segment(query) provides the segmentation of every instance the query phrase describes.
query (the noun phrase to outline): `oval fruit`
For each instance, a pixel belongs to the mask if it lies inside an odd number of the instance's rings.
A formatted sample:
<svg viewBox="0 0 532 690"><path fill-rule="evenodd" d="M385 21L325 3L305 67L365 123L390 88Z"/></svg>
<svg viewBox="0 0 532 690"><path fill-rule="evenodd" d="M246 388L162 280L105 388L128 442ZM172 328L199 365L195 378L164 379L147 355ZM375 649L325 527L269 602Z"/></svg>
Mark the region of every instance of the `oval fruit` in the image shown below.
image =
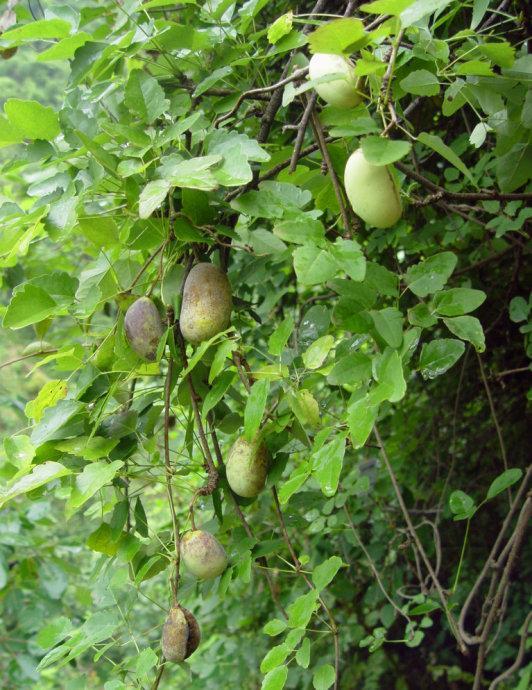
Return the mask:
<svg viewBox="0 0 532 690"><path fill-rule="evenodd" d="M402 207L398 185L390 166L378 166L368 163L360 147L350 156L345 167L344 182L347 196L355 213L368 224L380 228L388 228L395 224L400 218L402 214Z"/></svg>
<svg viewBox="0 0 532 690"><path fill-rule="evenodd" d="M186 654L185 658L187 658L197 650L201 640L201 632L197 621L195 617L188 609L181 607L181 609L184 615L188 625L188 636L186 648Z"/></svg>
<svg viewBox="0 0 532 690"><path fill-rule="evenodd" d="M226 464L226 476L229 484L234 493L242 497L249 498L256 496L263 490L266 482L268 462L268 452L266 446L260 441L249 442L241 437L232 445Z"/></svg>
<svg viewBox="0 0 532 690"><path fill-rule="evenodd" d="M224 571L227 565L227 557L224 549L217 539L210 533L203 530L194 530L185 534L181 540L180 549L181 557L188 570L199 579L211 579L216 577Z"/></svg>
<svg viewBox="0 0 532 690"><path fill-rule="evenodd" d="M213 264L207 263L199 263L192 268L185 282L179 323L183 337L193 345L209 339L228 328L230 324L232 305L231 286L225 273Z"/></svg>
<svg viewBox="0 0 532 690"><path fill-rule="evenodd" d="M184 611L178 606L173 606L170 610L163 627L162 638L162 649L164 657L167 661L180 663L187 658L187 648L189 636L189 626Z"/></svg>
<svg viewBox="0 0 532 690"><path fill-rule="evenodd" d="M354 67L350 60L340 55L321 53L316 53L311 59L309 65L309 75L312 80L338 73L345 75L331 81L316 84L315 89L319 96L328 103L339 108L352 108L362 101L361 97L357 91L357 81L354 71Z"/></svg>
<svg viewBox="0 0 532 690"><path fill-rule="evenodd" d="M154 303L147 297L141 297L134 302L127 310L124 323L126 335L131 348L142 358L149 361L155 361L157 349L160 340L164 332L162 321L158 310Z"/></svg>

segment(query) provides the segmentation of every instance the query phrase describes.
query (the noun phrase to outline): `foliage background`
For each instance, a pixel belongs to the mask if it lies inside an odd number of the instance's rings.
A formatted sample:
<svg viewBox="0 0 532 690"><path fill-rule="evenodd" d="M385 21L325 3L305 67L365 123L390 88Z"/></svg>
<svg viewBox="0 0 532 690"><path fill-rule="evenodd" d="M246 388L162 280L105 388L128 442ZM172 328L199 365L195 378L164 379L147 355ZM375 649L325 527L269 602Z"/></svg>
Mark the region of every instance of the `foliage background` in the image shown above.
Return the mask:
<svg viewBox="0 0 532 690"><path fill-rule="evenodd" d="M260 2L82 2L18 3L17 24L0 38L2 47L19 50L0 64L1 106L9 99L36 101L54 111L15 102L0 119L2 311L1 363L19 358L29 343L52 354L2 366L0 585L0 683L5 688L151 688L156 677L161 627L171 600L172 533L165 488L163 425L165 362L141 365L125 343L121 321L130 296L153 290L158 303L179 307L180 280L190 252L226 264L238 304L233 331L218 338L202 355L191 374L203 400L213 382L215 423L224 455L243 427L260 422L265 407L247 392L229 355L233 347L246 357L261 387L268 386L266 437L275 459L268 483L278 490L288 535L311 581L327 583L321 595L339 628L339 688L470 688L474 682L478 645L461 655L403 517L372 424L376 425L414 525L456 618L496 539L509 506L505 489L471 515L501 473L515 496L527 466L526 421L530 343L527 255L531 106L526 3L389 2L362 9L352 2L346 9L360 21L329 35L324 13L306 25L313 3ZM222 477L219 489L196 505L196 521L219 536L232 564L220 581L198 584L184 572L179 597L200 621L203 643L187 664L165 669L159 688L328 688L334 681L334 641L314 594L293 567L271 491L241 508L257 539L247 538ZM270 90L243 100L237 115L215 126L246 90L276 84L287 64L302 68L315 47L354 53L369 98L352 113L317 105L333 167L340 179L349 153L392 123L382 155L396 160L405 209L402 221L383 231L344 218L319 148L300 159L294 173L275 166L290 159L307 92L294 93L292 82L276 92L283 100L269 122ZM172 395L172 482L182 528L188 528L188 501L206 477L178 356ZM525 613L529 609L530 547L526 543L516 562L479 680L486 686L517 657ZM133 379L133 433L100 441L101 422L126 406ZM35 486L18 483L52 461L69 473ZM276 598L291 615L288 631L266 585L260 556L266 556ZM390 96L402 124L395 128L382 97L395 44ZM498 687L525 689L532 671L526 664ZM465 618L470 632L481 619L485 586ZM87 467L95 468L96 480L80 499L80 478ZM348 3L320 3L319 12L342 16ZM429 347L439 347L450 358L443 368ZM102 341L114 343L112 352L98 361ZM303 144L312 147L315 135L309 125ZM55 45L57 60L41 57ZM256 175L269 177L256 189Z"/></svg>

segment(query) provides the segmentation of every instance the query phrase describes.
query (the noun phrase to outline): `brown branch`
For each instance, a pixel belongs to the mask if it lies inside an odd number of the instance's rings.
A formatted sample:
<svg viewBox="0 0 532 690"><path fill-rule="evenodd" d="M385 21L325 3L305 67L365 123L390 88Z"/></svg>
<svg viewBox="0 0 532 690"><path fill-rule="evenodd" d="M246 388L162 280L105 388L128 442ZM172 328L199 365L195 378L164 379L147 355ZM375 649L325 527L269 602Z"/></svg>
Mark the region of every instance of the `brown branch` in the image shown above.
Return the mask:
<svg viewBox="0 0 532 690"><path fill-rule="evenodd" d="M532 618L532 612L529 612L524 622L520 640L519 648L517 656L513 664L493 680L487 690L494 690L502 682L513 675L518 670L522 664L525 656L527 637L528 639L528 632Z"/></svg>
<svg viewBox="0 0 532 690"><path fill-rule="evenodd" d="M411 536L424 563L430 575L435 588L437 592L448 621L450 629L458 644L460 651L465 654L466 650L465 643L453 615L449 609L446 596L435 572L430 562L412 522L405 503L396 477L387 454L381 437L376 425L374 427L374 433L380 448L380 452L383 459L392 483L399 504Z"/></svg>
<svg viewBox="0 0 532 690"><path fill-rule="evenodd" d="M161 680L166 666L164 662L165 661L161 662L160 662L159 666L153 685L152 684L151 690L158 690L159 686Z"/></svg>
<svg viewBox="0 0 532 690"><path fill-rule="evenodd" d="M308 73L308 66L297 70L291 75L287 77L283 77L277 82L275 84L264 87L252 89L246 91L240 95L237 101L231 109L226 113L222 115L215 120L214 125L216 127L236 113L245 98L252 98L257 95L270 93L280 89L287 84L300 79Z"/></svg>
<svg viewBox="0 0 532 690"><path fill-rule="evenodd" d="M329 153L321 124L315 112L311 110L311 124L323 158L327 166L330 175L342 218L343 223L346 231L350 233L354 230L351 226L347 212L342 188L334 169L333 163Z"/></svg>
<svg viewBox="0 0 532 690"><path fill-rule="evenodd" d="M522 481L515 498L505 518L488 557L485 562L462 607L458 619L458 625L462 636L468 644L477 644L481 641L479 637L470 635L465 629L465 621L469 608L488 572L496 561L497 555L505 534L518 507L527 489L529 481L532 476L532 465L530 465Z"/></svg>
<svg viewBox="0 0 532 690"><path fill-rule="evenodd" d="M6 362L0 364L0 369L11 365L27 359L42 355L49 354L53 354L59 351L56 349L51 349L49 350L41 351L21 356Z"/></svg>
<svg viewBox="0 0 532 690"><path fill-rule="evenodd" d="M498 253L494 254L476 262L470 265L456 271L453 274L454 277L461 275L469 271L474 270L494 261L498 260L507 254L513 251L514 247L507 247L507 248Z"/></svg>
<svg viewBox="0 0 532 690"><path fill-rule="evenodd" d="M143 274L149 266L164 248L169 240L165 240L147 259L135 277L130 285L127 289L127 292L130 292L135 286Z"/></svg>
<svg viewBox="0 0 532 690"><path fill-rule="evenodd" d="M519 200L532 201L532 193L528 192L504 193L493 190L483 190L479 192L456 192L448 190L433 182L426 177L412 170L399 161L394 163L396 168L402 172L408 177L413 179L432 191L442 193L443 196L453 199L462 200L472 200L476 201L483 200L502 200L506 201L515 200Z"/></svg>
<svg viewBox="0 0 532 690"><path fill-rule="evenodd" d="M493 602L481 635L481 640L477 660L473 690L479 690L482 683L482 677L486 655L486 647L491 630L505 590L508 584L510 576L518 556L520 548L524 538L532 510L532 498L528 497L524 503L512 537L512 547L496 593L494 597Z"/></svg>
<svg viewBox="0 0 532 690"><path fill-rule="evenodd" d="M308 99L303 114L299 123L297 126L297 135L294 143L294 147L290 161L289 172L293 173L301 156L301 151L307 127L317 101L317 94L315 91Z"/></svg>
<svg viewBox="0 0 532 690"><path fill-rule="evenodd" d="M493 374L496 378L500 378L519 373L531 372L530 366L524 366L526 367L521 367L507 370L497 373Z"/></svg>

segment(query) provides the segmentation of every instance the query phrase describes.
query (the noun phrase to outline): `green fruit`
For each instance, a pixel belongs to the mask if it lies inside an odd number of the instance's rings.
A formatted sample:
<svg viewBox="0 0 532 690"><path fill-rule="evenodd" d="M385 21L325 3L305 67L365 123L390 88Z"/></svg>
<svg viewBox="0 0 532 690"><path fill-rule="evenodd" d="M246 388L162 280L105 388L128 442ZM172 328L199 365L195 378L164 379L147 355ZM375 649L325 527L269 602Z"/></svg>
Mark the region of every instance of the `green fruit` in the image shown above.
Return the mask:
<svg viewBox="0 0 532 690"><path fill-rule="evenodd" d="M185 282L179 323L183 337L193 345L209 339L228 328L230 324L232 305L231 286L224 272L214 265L209 263L199 263L192 268Z"/></svg>
<svg viewBox="0 0 532 690"><path fill-rule="evenodd" d="M268 464L268 452L266 446L260 441L248 442L241 436L231 448L226 464L226 475L228 483L235 494L245 498L250 498L259 494L265 486Z"/></svg>
<svg viewBox="0 0 532 690"><path fill-rule="evenodd" d="M398 184L394 176L392 166L378 166L368 163L360 147L350 156L345 167L344 182L347 196L355 213L359 216L368 224L380 228L386 228L395 224L400 218L402 214L402 208Z"/></svg>
<svg viewBox="0 0 532 690"><path fill-rule="evenodd" d="M181 663L187 656L187 647L189 635L189 626L183 610L178 606L171 608L163 627L162 638L162 649L164 657L167 661Z"/></svg>
<svg viewBox="0 0 532 690"><path fill-rule="evenodd" d="M227 557L224 549L217 539L208 532L201 530L195 530L185 534L181 540L180 549L181 557L188 570L199 579L211 579L216 577L224 571L227 565Z"/></svg>
<svg viewBox="0 0 532 690"><path fill-rule="evenodd" d="M25 355L30 355L43 354L49 351L55 351L54 346L50 343L43 340L35 341L30 343L23 349L22 354Z"/></svg>
<svg viewBox="0 0 532 690"><path fill-rule="evenodd" d="M164 330L160 315L154 303L148 297L142 297L134 302L127 310L124 323L127 338L132 349L142 358L149 361L154 361L156 358L157 348L163 334Z"/></svg>
<svg viewBox="0 0 532 690"><path fill-rule="evenodd" d="M362 100L357 90L357 81L351 61L341 55L318 53L312 56L309 65L309 75L312 80L334 74L344 75L332 80L317 84L315 89L319 96L328 103L339 108L351 108L359 104Z"/></svg>

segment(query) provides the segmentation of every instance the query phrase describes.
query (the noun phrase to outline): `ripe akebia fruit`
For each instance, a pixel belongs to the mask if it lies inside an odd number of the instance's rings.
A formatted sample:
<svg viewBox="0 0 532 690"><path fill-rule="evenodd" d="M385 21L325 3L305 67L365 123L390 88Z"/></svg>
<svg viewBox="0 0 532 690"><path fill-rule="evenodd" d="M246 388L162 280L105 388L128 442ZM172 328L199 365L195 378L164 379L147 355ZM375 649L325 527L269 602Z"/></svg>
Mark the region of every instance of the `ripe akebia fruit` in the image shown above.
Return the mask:
<svg viewBox="0 0 532 690"><path fill-rule="evenodd" d="M141 297L134 302L127 310L124 322L125 330L128 341L131 347L139 356L148 361L154 361L156 357L157 349L160 340L164 332L163 324L158 309L149 297Z"/></svg>
<svg viewBox="0 0 532 690"><path fill-rule="evenodd" d="M341 55L322 53L315 53L309 63L309 76L313 80L335 74L343 75L331 80L316 84L315 89L319 96L328 103L339 108L352 108L359 104L362 99L359 93L357 79L354 71L354 67L350 60Z"/></svg>
<svg viewBox="0 0 532 690"><path fill-rule="evenodd" d="M170 610L163 627L162 638L162 649L164 658L168 661L180 663L186 659L198 648L201 637L200 628L195 618L191 612L183 607L175 604Z"/></svg>
<svg viewBox="0 0 532 690"><path fill-rule="evenodd" d="M227 329L230 324L232 304L231 286L225 273L215 265L208 263L198 263L192 268L185 281L179 323L182 335L189 343L196 344L208 340L218 333Z"/></svg>
<svg viewBox="0 0 532 690"><path fill-rule="evenodd" d="M262 440L258 438L250 442L241 436L232 446L226 464L226 475L229 485L234 493L245 498L251 498L257 496L264 488L266 481L269 457L268 451Z"/></svg>
<svg viewBox="0 0 532 690"><path fill-rule="evenodd" d="M187 569L199 579L205 580L214 578L221 574L227 566L228 559L225 550L218 540L209 532L202 530L193 530L185 534L182 538L180 544L180 551L181 557Z"/></svg>
<svg viewBox="0 0 532 690"><path fill-rule="evenodd" d="M392 166L379 166L369 163L364 156L363 150L359 148L351 155L346 164L344 176L344 183L347 196L355 213L367 223L378 228L388 228L395 224L400 218L402 214L402 207L399 188Z"/></svg>

